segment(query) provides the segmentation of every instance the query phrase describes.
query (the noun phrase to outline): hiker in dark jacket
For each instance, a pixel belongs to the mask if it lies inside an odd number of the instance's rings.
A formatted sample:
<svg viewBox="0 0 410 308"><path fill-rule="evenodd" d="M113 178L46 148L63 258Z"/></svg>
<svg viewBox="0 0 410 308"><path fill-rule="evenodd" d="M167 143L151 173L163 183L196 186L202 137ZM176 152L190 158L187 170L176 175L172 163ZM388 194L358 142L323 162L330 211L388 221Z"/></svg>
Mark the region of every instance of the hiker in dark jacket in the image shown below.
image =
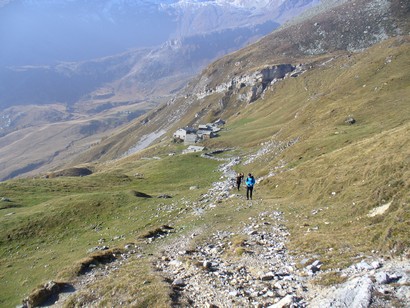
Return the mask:
<svg viewBox="0 0 410 308"><path fill-rule="evenodd" d="M247 189L247 200L251 199L252 201L252 194L255 183L255 180L252 174L250 173L249 173L247 178L246 178L245 182Z"/></svg>
<svg viewBox="0 0 410 308"><path fill-rule="evenodd" d="M244 177L244 174L242 173L238 173L237 177L236 178L236 182L237 190L239 191L241 183Z"/></svg>

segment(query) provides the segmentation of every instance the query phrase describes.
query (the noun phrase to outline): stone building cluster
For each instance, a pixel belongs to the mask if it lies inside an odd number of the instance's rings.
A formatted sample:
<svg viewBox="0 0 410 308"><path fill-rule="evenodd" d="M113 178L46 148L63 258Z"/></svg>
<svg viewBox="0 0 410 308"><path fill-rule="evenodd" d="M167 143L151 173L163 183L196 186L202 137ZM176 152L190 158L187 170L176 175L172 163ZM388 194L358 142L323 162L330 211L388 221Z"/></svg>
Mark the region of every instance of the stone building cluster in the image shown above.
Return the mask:
<svg viewBox="0 0 410 308"><path fill-rule="evenodd" d="M190 127L181 128L176 131L173 135L174 140L177 141L184 142L184 144L191 145L195 144L204 140L216 137L218 133L226 122L220 119L212 123L202 124L198 125L198 128Z"/></svg>

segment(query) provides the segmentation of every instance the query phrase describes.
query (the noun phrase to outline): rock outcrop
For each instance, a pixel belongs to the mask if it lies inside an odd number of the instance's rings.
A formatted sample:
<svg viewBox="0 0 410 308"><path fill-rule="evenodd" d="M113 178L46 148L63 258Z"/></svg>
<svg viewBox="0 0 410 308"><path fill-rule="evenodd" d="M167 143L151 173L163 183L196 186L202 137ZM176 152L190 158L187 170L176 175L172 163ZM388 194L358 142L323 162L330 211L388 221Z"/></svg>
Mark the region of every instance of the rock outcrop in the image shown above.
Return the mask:
<svg viewBox="0 0 410 308"><path fill-rule="evenodd" d="M305 66L301 65L295 66L291 64L280 64L266 67L262 69L249 74L236 76L225 82L224 82L213 88L209 88L207 84L204 89L195 94L198 99L202 99L210 95L217 93L228 93L230 92L238 95L238 99L250 103L260 98L268 86L275 83L279 80L289 77L296 77L305 71ZM244 92L240 90L244 88Z"/></svg>

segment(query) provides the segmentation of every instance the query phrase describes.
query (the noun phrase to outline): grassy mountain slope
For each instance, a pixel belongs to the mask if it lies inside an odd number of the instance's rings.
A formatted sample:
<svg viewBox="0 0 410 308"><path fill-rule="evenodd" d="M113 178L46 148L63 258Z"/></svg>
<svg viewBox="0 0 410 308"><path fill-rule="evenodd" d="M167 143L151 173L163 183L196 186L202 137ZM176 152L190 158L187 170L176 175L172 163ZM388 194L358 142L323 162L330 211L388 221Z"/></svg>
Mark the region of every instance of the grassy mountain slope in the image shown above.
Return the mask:
<svg viewBox="0 0 410 308"><path fill-rule="evenodd" d="M375 46L362 53L337 57L311 72L273 87L263 100L247 107L236 120L244 125L232 124L235 128L217 141L226 141L225 146L251 146L263 142L267 144L266 151L245 167L249 170L257 170L260 176L269 175L261 184L267 189L271 197L284 199L289 204L295 204L289 211L294 220L293 232L296 246L301 245L309 251L317 249L313 244L322 239L321 249L325 249L334 244L328 236L338 234L336 246L346 245L356 253L359 249L367 250L371 249L403 253L410 246L405 234L409 231L407 222L409 213L408 202L409 175L408 171L410 150L408 137L410 104L408 98L410 76L399 67L409 64L408 51L408 42L398 47L395 39ZM373 208L392 202L388 215L371 219L366 216ZM327 208L326 214L313 217L308 211ZM350 115L357 119L353 126L344 122ZM319 232L305 233L313 226L319 226ZM354 236L358 230L366 230L359 239ZM288 144L291 140L297 140L289 148L280 143ZM277 142L270 147L269 141ZM303 227L302 219L308 225Z"/></svg>
<svg viewBox="0 0 410 308"><path fill-rule="evenodd" d="M410 228L409 187L410 76L405 68L410 65L410 39L404 35L384 40L361 51L335 50L322 54L309 54L292 48L292 58L284 55L264 57L257 44L224 58L208 68L173 101L139 119L94 147L78 161L95 173L86 177L59 177L13 180L0 183L1 211L0 221L1 277L4 282L0 303L3 307L15 305L37 285L52 279L74 282L90 255L105 253L97 248L121 249L126 244L135 243L140 257L132 259L113 275L103 277L88 290L74 296L68 304L91 303L98 297L101 306L118 305L166 307L170 306L170 288L152 268L152 259L163 249L161 241L148 245L140 237L166 223L174 228L171 239L181 236L193 246L217 230L235 230L250 218L263 211L279 210L284 212L291 236L288 246L297 258L320 258L331 272L319 277L318 282L322 284L341 281L336 269L346 266L367 255L408 257ZM219 201L211 211L201 211L201 200L213 182L219 180L218 161L201 158L198 154L180 155L184 146L170 141L174 129L189 124L205 122L220 117L228 122L219 137L204 143L210 149L231 148L220 157L240 156L241 162L235 170L254 173L258 181L253 205L249 206L241 195ZM280 80L268 86L262 97L251 103L239 100L237 96L248 88L213 93L197 100L196 93L230 80L235 75L244 74L269 64L303 62L307 70L297 77ZM143 136L157 137L156 131L161 137L148 148L120 159ZM382 214L371 216L372 211L382 205L389 205ZM261 49L276 38L274 34L258 43ZM354 125L344 122L349 117L356 119ZM199 235L193 239L185 236L194 231ZM171 195L170 199L157 199L162 194Z"/></svg>

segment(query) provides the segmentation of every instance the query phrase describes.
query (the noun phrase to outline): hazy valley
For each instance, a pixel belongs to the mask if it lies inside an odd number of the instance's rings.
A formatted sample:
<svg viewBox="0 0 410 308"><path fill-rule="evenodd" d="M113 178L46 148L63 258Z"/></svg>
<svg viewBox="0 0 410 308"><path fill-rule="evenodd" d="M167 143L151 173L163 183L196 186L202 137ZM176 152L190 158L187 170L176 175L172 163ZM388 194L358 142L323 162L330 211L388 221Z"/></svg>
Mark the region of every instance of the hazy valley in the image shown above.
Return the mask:
<svg viewBox="0 0 410 308"><path fill-rule="evenodd" d="M280 24L269 16L275 16L279 21L283 14L290 17L315 4L311 1L278 5L268 4L262 14L259 7L251 7L245 2L239 7L229 4L217 5L210 1L197 6L194 2L187 6L169 3L109 2L93 2L82 4L52 2L37 4L27 1L15 1L0 10L0 15L29 14L29 22L37 24L25 34L38 40L34 46L44 48L43 40L54 43L48 46L49 59L34 58L41 52L23 47L13 51L12 46L18 47L20 37L12 39L6 30L3 37L2 64L0 68L0 136L15 133L2 140L2 163L5 167L0 170L0 180L16 176L37 174L45 170L63 166L68 156L73 159L75 155L87 149L88 145L100 142L101 136L85 128L68 133L66 119L81 120L84 126L97 128L107 136L115 128L131 120L136 116L164 103L185 85L187 81L213 60L248 44L269 33ZM165 31L169 37L155 47L144 45L144 41L134 43L134 48L128 51L92 60L74 61L60 61L56 53L62 48L54 45L60 44L72 52L71 58L79 57L74 55L82 50L97 55L112 52L111 46L121 39L131 44L136 36L161 38L165 34L157 35L149 31ZM86 29L80 32L74 27L70 29L63 27L67 20L63 20L55 24L55 31L66 31L60 33L61 37L47 38L52 32L43 33L40 27L54 21L50 16L40 21L33 19L35 15L32 11L43 14L60 9L65 5L72 23L76 21ZM47 143L36 141L37 153L31 150L31 143L25 144L25 140L35 140L20 136L35 134L41 141L43 126L51 124L57 131L65 131L64 138L45 136ZM95 34L89 24L83 24L84 20L98 24L101 29L109 28L103 37ZM92 40L96 46L101 46L98 51L87 45L87 35L93 35ZM43 111L40 119L35 111L30 117L34 105ZM22 149L26 153L24 160L14 158ZM26 59L26 66L15 61L15 55L20 55L20 59ZM112 37L115 28L123 37ZM17 16L11 27L19 28ZM66 152L73 144L77 144L75 151ZM123 112L118 120L110 119ZM85 15L86 11L99 16ZM149 14L142 18L138 18L139 14ZM141 27L147 32L140 35ZM168 27L162 28L164 20ZM145 19L148 15L152 17L149 21ZM42 66L36 63L43 61ZM13 107L20 106L17 111ZM78 22L77 18L85 19Z"/></svg>

